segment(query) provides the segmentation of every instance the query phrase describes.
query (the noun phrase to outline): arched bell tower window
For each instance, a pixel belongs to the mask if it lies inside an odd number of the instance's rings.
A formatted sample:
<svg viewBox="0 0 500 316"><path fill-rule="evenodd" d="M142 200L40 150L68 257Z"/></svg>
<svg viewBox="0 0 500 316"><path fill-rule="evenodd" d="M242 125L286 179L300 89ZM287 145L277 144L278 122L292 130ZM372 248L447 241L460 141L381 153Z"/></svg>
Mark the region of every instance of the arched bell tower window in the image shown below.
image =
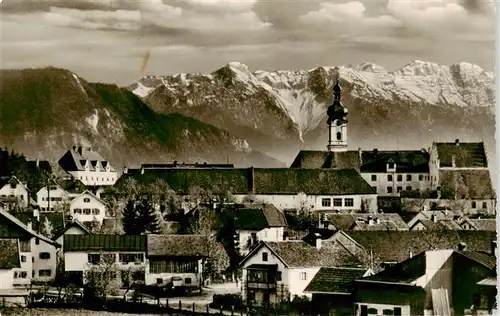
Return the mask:
<svg viewBox="0 0 500 316"><path fill-rule="evenodd" d="M336 136L337 140L341 141L340 140L342 139L342 135L341 132L337 132Z"/></svg>

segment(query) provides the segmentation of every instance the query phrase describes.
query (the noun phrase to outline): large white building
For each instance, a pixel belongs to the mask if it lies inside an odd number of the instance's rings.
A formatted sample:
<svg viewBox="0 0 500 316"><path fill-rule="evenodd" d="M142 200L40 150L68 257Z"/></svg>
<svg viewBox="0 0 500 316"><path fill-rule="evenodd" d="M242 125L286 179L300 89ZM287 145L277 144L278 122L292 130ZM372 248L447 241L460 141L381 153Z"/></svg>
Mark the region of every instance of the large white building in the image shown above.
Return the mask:
<svg viewBox="0 0 500 316"><path fill-rule="evenodd" d="M117 181L118 175L117 171L111 166L110 162L106 160L97 152L93 151L91 147L75 146L66 152L59 160L59 165L68 173L73 176L76 180L80 180L85 186L108 186L112 185Z"/></svg>

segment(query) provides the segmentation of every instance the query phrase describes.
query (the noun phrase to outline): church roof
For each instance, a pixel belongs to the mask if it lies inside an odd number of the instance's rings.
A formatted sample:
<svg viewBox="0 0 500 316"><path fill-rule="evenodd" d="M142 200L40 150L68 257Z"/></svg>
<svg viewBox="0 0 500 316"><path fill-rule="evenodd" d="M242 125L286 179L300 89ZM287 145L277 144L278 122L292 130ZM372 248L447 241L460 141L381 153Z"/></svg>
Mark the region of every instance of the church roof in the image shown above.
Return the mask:
<svg viewBox="0 0 500 316"><path fill-rule="evenodd" d="M297 155L290 168L314 169L319 168L335 168L342 169L346 168L360 170L360 165L359 152L357 151L333 152L313 150L301 150Z"/></svg>
<svg viewBox="0 0 500 316"><path fill-rule="evenodd" d="M440 164L440 167L452 167L452 158L454 155L456 167L488 167L486 154L483 142L476 142L462 143L457 140L455 143L433 143L436 148Z"/></svg>
<svg viewBox="0 0 500 316"><path fill-rule="evenodd" d="M471 199L491 199L495 197L490 175L489 170L485 169L453 170L440 169L439 174L439 181L441 189L442 198L460 199L464 198Z"/></svg>
<svg viewBox="0 0 500 316"><path fill-rule="evenodd" d="M396 166L396 172L413 173L429 173L429 153L420 150L418 151L378 151L363 151L361 161L361 172L371 172L376 173L380 172L385 173L387 169L387 162L393 162Z"/></svg>

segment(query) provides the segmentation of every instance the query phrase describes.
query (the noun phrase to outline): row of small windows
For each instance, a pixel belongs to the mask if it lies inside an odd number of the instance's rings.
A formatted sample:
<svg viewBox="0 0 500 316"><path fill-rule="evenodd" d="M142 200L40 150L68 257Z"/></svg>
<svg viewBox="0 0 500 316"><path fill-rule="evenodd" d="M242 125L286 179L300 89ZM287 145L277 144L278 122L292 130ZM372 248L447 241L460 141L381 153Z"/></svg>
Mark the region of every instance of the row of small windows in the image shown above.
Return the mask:
<svg viewBox="0 0 500 316"><path fill-rule="evenodd" d="M38 276L41 277L51 277L52 275L52 271L49 269L42 269L38 270ZM15 271L14 274L14 279L19 279L17 278L24 279L28 278L28 274L27 271ZM35 270L32 270L32 277L35 277Z"/></svg>
<svg viewBox="0 0 500 316"><path fill-rule="evenodd" d="M354 199L352 198L344 198L346 199L338 198L334 198L333 201L333 206L336 207L343 207L341 206L348 207L353 207L354 205ZM322 203L322 207L331 207L332 205L332 199L330 198L323 198L321 202Z"/></svg>
<svg viewBox="0 0 500 316"><path fill-rule="evenodd" d="M144 262L144 254L140 253L134 253L128 254L120 253L119 256L119 262L124 264L133 263L140 263ZM95 264L96 264L100 263L101 259L105 259L107 261L113 261L117 260L115 254L111 253L112 254L103 254L101 258L101 254L88 254L88 263Z"/></svg>
<svg viewBox="0 0 500 316"><path fill-rule="evenodd" d="M393 188L394 187L390 186L386 188L388 194L389 193L393 193ZM397 193L401 192L402 190L403 192L403 188L402 186L398 186L397 189ZM406 191L412 191L412 186L407 186L406 189ZM418 189L417 190L418 192Z"/></svg>
<svg viewBox="0 0 500 316"><path fill-rule="evenodd" d="M471 208L474 209L478 208L478 203L476 201L472 201L471 204ZM487 209L487 202L483 201L482 203L482 207L483 209Z"/></svg>
<svg viewBox="0 0 500 316"><path fill-rule="evenodd" d="M50 259L51 256L49 252L42 252L40 253L39 254L39 259L46 260ZM27 257L25 255L21 255L21 262L27 262ZM34 258L32 256L32 262L34 262Z"/></svg>
<svg viewBox="0 0 500 316"><path fill-rule="evenodd" d="M17 196L10 194L12 195L7 195L4 194L0 196L5 198L7 197L14 198ZM18 198L21 198L19 199L24 200L24 195L19 195Z"/></svg>
<svg viewBox="0 0 500 316"><path fill-rule="evenodd" d="M50 197L50 201L53 202L60 202L64 199L61 197ZM42 197L42 201L47 201L49 200L48 197Z"/></svg>
<svg viewBox="0 0 500 316"><path fill-rule="evenodd" d="M92 209L87 209L89 208L82 209L76 208L73 210L74 214L92 215L100 215L100 210L96 208Z"/></svg>
<svg viewBox="0 0 500 316"><path fill-rule="evenodd" d="M105 178L103 177L102 176L101 180L97 177L96 176L95 181L104 181ZM85 176L85 180L89 180L88 177L89 178L88 176L87 176ZM112 176L111 181L116 181L115 180L114 176L113 178ZM82 176L80 176L80 180L83 180L84 177ZM94 177L89 177L91 178L90 180L93 181L94 181ZM111 180L109 179L111 178L107 178L106 177L106 181L109 181Z"/></svg>
<svg viewBox="0 0 500 316"><path fill-rule="evenodd" d="M429 180L429 176L425 175L418 175L418 180L420 181ZM411 174L407 174L406 177L406 181L413 181L413 178ZM403 181L403 175L397 175L397 181L399 182ZM371 181L377 181L377 175L373 174L372 176L371 174ZM393 181L393 175L387 175L387 181Z"/></svg>

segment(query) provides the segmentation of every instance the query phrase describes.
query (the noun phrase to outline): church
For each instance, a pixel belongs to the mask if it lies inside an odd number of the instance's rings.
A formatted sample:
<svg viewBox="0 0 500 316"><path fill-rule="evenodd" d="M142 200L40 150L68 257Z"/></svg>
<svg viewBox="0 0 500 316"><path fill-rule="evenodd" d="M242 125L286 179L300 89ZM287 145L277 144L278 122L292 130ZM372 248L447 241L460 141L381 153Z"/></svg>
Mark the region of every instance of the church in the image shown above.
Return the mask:
<svg viewBox="0 0 500 316"><path fill-rule="evenodd" d="M496 202L489 171L487 157L483 142L473 142L465 143L458 140L454 142L434 142L429 149L413 150L381 151L375 149L367 151L361 149L348 151L347 133L348 119L347 121L348 110L342 103L341 98L342 90L337 79L333 89L334 94L333 103L327 110L328 120L328 143L325 151L315 150L301 150L289 167L293 169L354 169L358 171L363 179L372 187L379 197L398 197L404 199L427 199L429 205L444 203L457 208L455 201L460 201L460 208L468 213L483 212L490 214L495 212Z"/></svg>

